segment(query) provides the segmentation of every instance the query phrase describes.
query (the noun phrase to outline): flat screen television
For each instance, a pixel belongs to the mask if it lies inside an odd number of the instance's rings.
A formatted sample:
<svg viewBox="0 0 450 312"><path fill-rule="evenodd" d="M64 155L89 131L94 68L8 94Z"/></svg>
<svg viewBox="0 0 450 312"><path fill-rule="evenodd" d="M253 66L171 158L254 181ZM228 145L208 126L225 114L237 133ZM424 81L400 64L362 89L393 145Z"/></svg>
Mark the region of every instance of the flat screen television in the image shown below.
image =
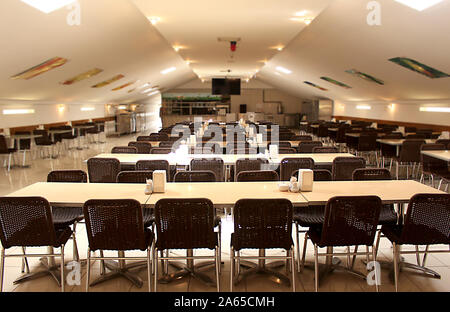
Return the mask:
<svg viewBox="0 0 450 312"><path fill-rule="evenodd" d="M217 78L213 78L212 81L212 94L215 95L240 95L241 93L241 79L237 79Z"/></svg>

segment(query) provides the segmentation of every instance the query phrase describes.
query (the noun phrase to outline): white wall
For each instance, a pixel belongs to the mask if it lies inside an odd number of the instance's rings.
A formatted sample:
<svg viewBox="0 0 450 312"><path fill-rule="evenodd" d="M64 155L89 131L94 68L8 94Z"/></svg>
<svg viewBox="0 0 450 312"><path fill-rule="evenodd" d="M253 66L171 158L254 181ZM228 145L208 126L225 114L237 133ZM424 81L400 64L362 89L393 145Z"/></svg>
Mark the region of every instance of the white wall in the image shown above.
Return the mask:
<svg viewBox="0 0 450 312"><path fill-rule="evenodd" d="M422 112L418 109L425 106L444 107L450 108L450 100L445 100L443 101L419 101L397 102L351 102L335 101L333 115L338 116L344 116L374 119L394 121L427 124L450 126L450 113ZM357 105L367 105L372 108L369 110L361 110L356 108Z"/></svg>
<svg viewBox="0 0 450 312"><path fill-rule="evenodd" d="M66 104L44 103L31 103L15 101L6 102L0 102L0 128L5 129L15 127L27 126L61 122L79 120L98 118L101 118L105 116L105 104ZM5 115L3 112L4 109L35 109L35 114L13 115ZM83 107L95 108L93 111L81 111L82 106Z"/></svg>

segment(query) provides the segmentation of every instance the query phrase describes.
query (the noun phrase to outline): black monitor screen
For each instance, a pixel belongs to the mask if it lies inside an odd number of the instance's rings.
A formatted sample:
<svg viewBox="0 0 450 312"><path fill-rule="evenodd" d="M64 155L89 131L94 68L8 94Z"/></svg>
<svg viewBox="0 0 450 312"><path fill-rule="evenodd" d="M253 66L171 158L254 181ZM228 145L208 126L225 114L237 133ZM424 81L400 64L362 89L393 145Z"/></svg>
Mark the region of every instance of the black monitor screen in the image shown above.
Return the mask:
<svg viewBox="0 0 450 312"><path fill-rule="evenodd" d="M217 78L213 78L212 81L212 94L215 95L240 95L241 87L241 80L239 79L229 79Z"/></svg>

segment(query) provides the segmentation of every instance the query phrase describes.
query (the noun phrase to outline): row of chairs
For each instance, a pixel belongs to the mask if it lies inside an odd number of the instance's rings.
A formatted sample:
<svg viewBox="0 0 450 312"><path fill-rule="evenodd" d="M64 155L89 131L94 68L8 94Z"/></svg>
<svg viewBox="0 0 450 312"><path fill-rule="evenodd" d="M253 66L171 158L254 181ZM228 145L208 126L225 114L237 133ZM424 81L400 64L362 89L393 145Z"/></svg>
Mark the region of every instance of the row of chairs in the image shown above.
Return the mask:
<svg viewBox="0 0 450 312"><path fill-rule="evenodd" d="M144 221L143 211L139 203L133 200L91 200L85 203L83 213L86 223L89 244L88 255L88 273L86 290L90 287L90 260L106 260L114 257L91 257L91 252L98 250L114 250L118 251L137 250L147 251L148 280L150 289L151 272L154 272L154 288L156 292L158 272L157 264L159 260L174 260L174 257L163 256L158 259L158 251L178 249L192 249L205 248L215 250L213 258L215 262L217 290L220 290L219 276L220 272L220 234L213 230L217 227L215 212L212 202L207 199L162 199L155 205L156 243L154 239L154 233ZM378 224L382 225L381 232L394 243L395 285L398 290L398 258L401 253L397 246L408 244L415 245L448 244L450 240L449 233L441 230L449 228L450 204L450 194L420 194L411 199L403 225L397 225L395 220L383 221L381 200L375 196L337 197L331 199L322 211L321 222L306 224L309 229L305 237L304 252L301 267L304 263L307 237L314 243L315 257L315 288L318 292L319 281L318 270L318 257L328 255L318 253L318 247L358 246L367 246L366 252L357 252L357 247L351 253L350 248L344 253L347 257L359 255L369 256L368 247L372 247L372 257L375 262L380 233L375 247L374 242ZM295 212L290 201L282 199L264 200L244 199L238 201L234 207L234 232L231 238L231 291L237 280L240 260L252 258L240 255L241 249L269 249L278 248L286 250L287 256L266 256L265 259L285 259L290 264L292 289L295 291L294 245L291 234L293 219L298 225L298 216ZM48 202L42 198L1 198L0 202L1 236L3 248L7 249L11 247L50 246L61 248L61 272L64 272L64 245L73 233L68 227L59 228L54 223ZM380 169L376 171L370 170L355 170L354 175L355 179L387 179L386 170ZM2 248L2 278L4 267L5 252ZM30 257L24 251L24 255L7 255L12 256ZM18 224L17 215L24 221ZM425 225L427 232L425 236L422 232ZM46 235L35 235L45 230ZM70 181L77 174L68 176ZM431 252L427 247L425 255ZM64 280L62 280L62 289L64 292ZM257 255L255 259L262 260Z"/></svg>

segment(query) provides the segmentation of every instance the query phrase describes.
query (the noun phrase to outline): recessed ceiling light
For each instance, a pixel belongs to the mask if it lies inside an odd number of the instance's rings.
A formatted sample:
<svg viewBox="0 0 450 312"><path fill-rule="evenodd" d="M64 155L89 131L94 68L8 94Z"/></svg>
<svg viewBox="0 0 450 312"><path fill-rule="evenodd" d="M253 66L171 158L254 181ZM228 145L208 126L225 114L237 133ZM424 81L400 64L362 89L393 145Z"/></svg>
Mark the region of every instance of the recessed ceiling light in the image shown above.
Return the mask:
<svg viewBox="0 0 450 312"><path fill-rule="evenodd" d="M304 10L302 11L297 12L296 11L295 16L301 17L305 16L308 12L309 11Z"/></svg>
<svg viewBox="0 0 450 312"><path fill-rule="evenodd" d="M93 107L83 107L82 106L81 111L93 111L96 109Z"/></svg>
<svg viewBox="0 0 450 312"><path fill-rule="evenodd" d="M367 105L358 105L357 104L356 109L361 110L371 110L371 106Z"/></svg>
<svg viewBox="0 0 450 312"><path fill-rule="evenodd" d="M4 109L3 112L4 115L9 115L26 114L34 114L35 112L35 110L33 109Z"/></svg>
<svg viewBox="0 0 450 312"><path fill-rule="evenodd" d="M139 87L138 88L138 89L142 89L151 85L149 83L145 83L145 84Z"/></svg>
<svg viewBox="0 0 450 312"><path fill-rule="evenodd" d="M395 1L410 7L419 11L422 11L431 7L443 1L444 0L395 0Z"/></svg>
<svg viewBox="0 0 450 312"><path fill-rule="evenodd" d="M48 0L44 1L40 0L20 0L23 2L47 14L57 10L65 6L74 2L76 1L74 0Z"/></svg>
<svg viewBox="0 0 450 312"><path fill-rule="evenodd" d="M277 66L276 69L277 71L287 74L291 74L292 72L292 71L283 67L279 66Z"/></svg>
<svg viewBox="0 0 450 312"><path fill-rule="evenodd" d="M148 94L148 96L151 96L156 94L160 92L159 91L155 91L153 92Z"/></svg>
<svg viewBox="0 0 450 312"><path fill-rule="evenodd" d="M176 67L171 67L166 69L162 71L161 70L161 74L165 75L176 70Z"/></svg>
<svg viewBox="0 0 450 312"><path fill-rule="evenodd" d="M278 51L282 51L283 49L283 47L278 47L276 48Z"/></svg>
<svg viewBox="0 0 450 312"><path fill-rule="evenodd" d="M161 19L159 17L153 16L152 17L148 17L149 21L154 25L158 23Z"/></svg>

